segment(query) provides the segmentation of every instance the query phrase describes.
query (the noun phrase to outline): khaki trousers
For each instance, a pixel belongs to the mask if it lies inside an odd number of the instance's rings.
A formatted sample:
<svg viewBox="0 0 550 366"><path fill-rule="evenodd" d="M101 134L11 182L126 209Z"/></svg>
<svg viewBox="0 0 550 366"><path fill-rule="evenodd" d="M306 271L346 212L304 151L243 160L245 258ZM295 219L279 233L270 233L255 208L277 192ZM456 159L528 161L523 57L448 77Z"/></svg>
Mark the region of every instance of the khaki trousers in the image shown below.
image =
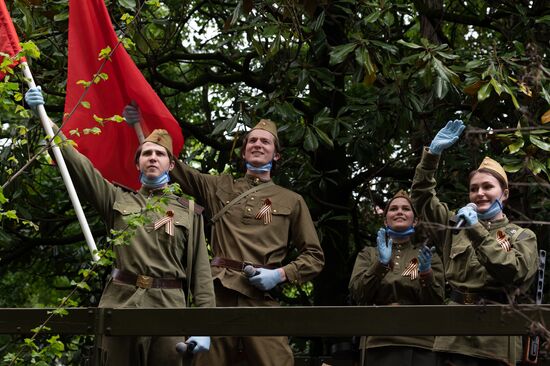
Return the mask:
<svg viewBox="0 0 550 366"><path fill-rule="evenodd" d="M204 353L194 356L193 366L236 366L240 365L257 366L294 366L294 361L293 354L288 344L288 337L284 336L268 337L238 337L224 336L224 337L211 337L211 346L209 352ZM277 302L269 299L263 300L252 299L245 296L236 291L225 288L216 279L215 283L216 307L243 307L266 306L280 306ZM264 325L269 328L269 323Z"/></svg>
<svg viewBox="0 0 550 366"><path fill-rule="evenodd" d="M101 343L101 347L100 354L102 366L158 366L162 365L171 366L182 366L183 356L177 353L175 347L177 343L184 340L184 336L164 337L131 337L127 336L121 337L117 337L103 336Z"/></svg>

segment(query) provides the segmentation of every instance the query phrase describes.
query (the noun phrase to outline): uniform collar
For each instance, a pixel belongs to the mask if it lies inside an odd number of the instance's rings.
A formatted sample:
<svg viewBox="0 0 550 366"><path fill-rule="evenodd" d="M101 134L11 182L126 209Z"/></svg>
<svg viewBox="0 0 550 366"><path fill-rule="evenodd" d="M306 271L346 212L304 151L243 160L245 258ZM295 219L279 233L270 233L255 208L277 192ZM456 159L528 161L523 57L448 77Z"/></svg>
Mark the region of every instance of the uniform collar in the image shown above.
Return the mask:
<svg viewBox="0 0 550 366"><path fill-rule="evenodd" d="M258 177L254 176L250 174L246 174L245 177L248 183L254 186L256 186L271 181L271 179L265 180L263 180Z"/></svg>
<svg viewBox="0 0 550 366"><path fill-rule="evenodd" d="M508 218L504 215L504 217L500 219L491 221L492 220L480 220L479 222L488 230L496 229L501 228L506 226L509 222Z"/></svg>
<svg viewBox="0 0 550 366"><path fill-rule="evenodd" d="M142 185L139 191L139 193L140 193L146 196L159 196L164 194L164 190L167 186L162 187L158 188L151 189L146 187Z"/></svg>

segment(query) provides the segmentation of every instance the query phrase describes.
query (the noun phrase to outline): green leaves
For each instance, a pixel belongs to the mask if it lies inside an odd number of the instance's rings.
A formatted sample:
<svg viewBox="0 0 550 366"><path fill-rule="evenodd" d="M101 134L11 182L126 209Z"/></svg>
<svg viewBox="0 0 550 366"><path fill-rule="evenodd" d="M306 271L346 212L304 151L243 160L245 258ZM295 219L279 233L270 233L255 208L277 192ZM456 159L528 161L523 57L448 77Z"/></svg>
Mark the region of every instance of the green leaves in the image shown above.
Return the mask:
<svg viewBox="0 0 550 366"><path fill-rule="evenodd" d="M333 65L337 64L342 63L349 54L353 51L354 51L358 44L354 43L348 43L346 44L345 44L334 47L330 53L330 64Z"/></svg>

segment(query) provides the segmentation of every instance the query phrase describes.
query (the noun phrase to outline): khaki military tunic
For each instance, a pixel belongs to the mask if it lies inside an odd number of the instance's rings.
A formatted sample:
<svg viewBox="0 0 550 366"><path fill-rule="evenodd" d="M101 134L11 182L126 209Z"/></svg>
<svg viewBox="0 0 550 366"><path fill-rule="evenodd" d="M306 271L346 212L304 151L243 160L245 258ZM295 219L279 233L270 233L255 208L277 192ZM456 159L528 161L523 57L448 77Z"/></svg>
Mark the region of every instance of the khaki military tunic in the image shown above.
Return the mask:
<svg viewBox="0 0 550 366"><path fill-rule="evenodd" d="M239 261L271 266L280 267L291 249L290 245L298 249L298 257L282 267L289 282L300 284L313 279L321 270L324 264L324 256L307 206L300 195L277 185L271 186L249 195L232 206L215 224L211 245L214 255ZM183 191L193 196L210 211L213 216L240 194L257 185L265 184L258 179L248 176L236 179L228 175L215 176L201 173L178 161L172 175L175 181L180 184ZM250 297L263 298L264 294L251 285L241 272L221 267L212 267L213 277L219 279L223 285ZM266 224L262 218L255 218L267 199L271 203L272 221Z"/></svg>
<svg viewBox="0 0 550 366"><path fill-rule="evenodd" d="M454 225L450 222L454 215L445 204L440 202L436 194L435 173L440 157L431 153L425 148L420 164L417 166L411 192L411 199L416 210L428 224L430 235L435 243L439 244L442 251L446 279L452 288L465 293L478 293L482 295L500 294L518 289L525 291L529 288L533 281L538 269L537 243L535 234L530 230L521 228L509 222L507 218L494 221L481 221L453 236L448 227ZM513 365L518 357L518 337L488 336L441 336L436 338L434 350L462 354L480 358L487 358ZM429 227L429 223L441 224Z"/></svg>
<svg viewBox="0 0 550 366"><path fill-rule="evenodd" d="M215 301L207 249L204 234L204 223L201 215L194 213L193 239L188 238L190 223L189 210L184 201L173 195L164 195L162 190L148 190L143 188L137 193L125 191L105 180L88 159L79 153L71 146L64 144L62 150L67 166L80 197L86 197L98 211L108 229L123 230L128 228L127 220L141 215L145 215L145 223L135 228L128 245L113 246L116 255L115 264L117 269L135 274L159 278L175 278L185 280L191 277L193 298L196 306L215 306ZM110 279L100 299L100 307L127 308L152 307L173 308L186 306L184 289L152 288L145 289ZM158 337L142 337L138 341L140 349L125 348L132 355L109 355L110 360L116 357L120 360L108 364L119 364L124 360L128 365L143 364L155 365L154 356L149 357L149 362L135 359L137 352L142 353L146 358L149 345L159 343ZM154 222L168 215L173 216L174 236L169 235L163 226L155 230ZM175 339L183 340L183 336L172 339L168 345L158 348L162 361L170 351L175 359L180 357L175 353ZM187 244L193 245L193 274L186 273ZM161 212L145 211L147 204L156 204L161 197L167 202L160 204Z"/></svg>
<svg viewBox="0 0 550 366"><path fill-rule="evenodd" d="M412 275L407 269L412 267L417 261L418 254L421 244L408 242L393 243L390 265L386 266L380 263L377 247L366 247L358 254L349 283L349 289L353 300L360 305L433 305L442 304L444 299L444 284L443 265L437 253L432 256L432 265L431 270L425 274L418 274L417 266ZM368 336L366 340L366 348L389 347L413 347L431 350L433 346L434 336Z"/></svg>
<svg viewBox="0 0 550 366"><path fill-rule="evenodd" d="M312 279L320 272L324 264L324 256L308 208L301 196L287 189L273 184L247 196L229 208L214 225L211 243L214 256L276 268L282 266L286 274L287 280L293 283L300 284ZM251 176L235 179L228 175L215 176L201 173L178 161L172 173L174 181L180 184L183 191L197 198L198 202L206 206L213 217L235 198L251 188L265 183ZM267 294L252 286L241 271L220 267L212 266L212 278L219 280L224 289L216 287L217 306L273 306L274 302ZM244 337L245 351L251 365L293 365L292 356L286 337ZM227 339L223 339L224 345L214 337L210 354L202 364L230 365L229 356L242 342L232 343ZM270 222L255 217L266 204L270 204L272 216ZM283 265L283 261L292 249L296 248L297 256L289 263ZM222 289L232 290L244 299L236 295L232 296ZM251 357L253 353L264 358ZM283 342L285 350L281 350ZM260 343L262 339L267 341Z"/></svg>

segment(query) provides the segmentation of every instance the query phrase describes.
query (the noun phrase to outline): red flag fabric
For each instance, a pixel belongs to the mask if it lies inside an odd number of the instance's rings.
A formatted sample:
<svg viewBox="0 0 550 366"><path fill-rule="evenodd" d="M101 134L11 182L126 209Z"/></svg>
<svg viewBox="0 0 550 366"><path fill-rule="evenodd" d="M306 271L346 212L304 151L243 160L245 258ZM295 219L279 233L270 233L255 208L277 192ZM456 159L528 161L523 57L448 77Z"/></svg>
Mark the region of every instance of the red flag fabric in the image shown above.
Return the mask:
<svg viewBox="0 0 550 366"><path fill-rule="evenodd" d="M7 54L12 57L22 50L21 49L16 31L9 13L5 4L4 0L0 0L0 52ZM5 74L0 71L0 81L4 78ZM0 63L4 62L4 56L0 56ZM20 61L16 61L9 66L13 67ZM24 57L23 59L21 61L24 61Z"/></svg>
<svg viewBox="0 0 550 366"><path fill-rule="evenodd" d="M157 128L166 129L173 138L173 155L178 156L183 146L184 139L178 123L148 83L122 45L119 45L101 72L107 74L108 78L92 85L83 100L89 103L89 109L80 103L74 113L62 128L65 135L77 142L77 149L91 160L93 164L107 180L135 189L140 188L139 173L133 161L135 152L139 143L135 130L124 122L120 123L108 121L101 127L93 117L107 118L117 115L122 115L123 107L133 101L137 101L142 117L141 125L145 136ZM103 60L98 59L100 51L108 47L115 50L118 40L103 0L69 0L68 78L65 105L65 120L84 92L84 86L76 83L81 80L90 81L99 70ZM99 135L83 134L84 129L98 127L102 130ZM70 131L78 129L80 136L70 134Z"/></svg>

